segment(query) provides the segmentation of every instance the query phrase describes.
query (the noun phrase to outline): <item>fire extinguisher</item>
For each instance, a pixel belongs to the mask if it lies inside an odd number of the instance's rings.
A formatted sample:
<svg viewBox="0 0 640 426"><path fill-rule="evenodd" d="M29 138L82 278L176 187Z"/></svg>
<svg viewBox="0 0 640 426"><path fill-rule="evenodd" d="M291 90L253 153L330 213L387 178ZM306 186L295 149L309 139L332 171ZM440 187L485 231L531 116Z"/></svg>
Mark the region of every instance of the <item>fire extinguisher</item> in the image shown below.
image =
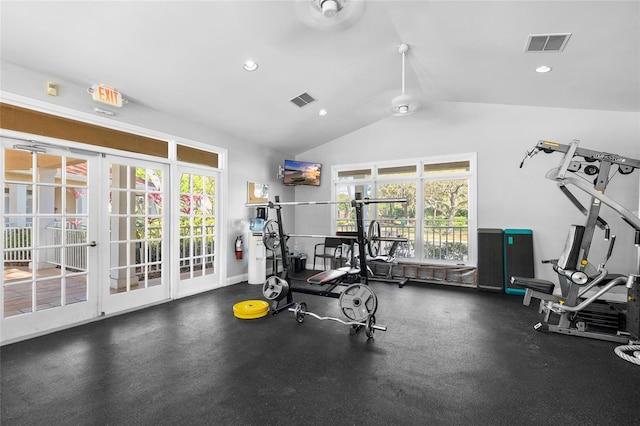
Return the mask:
<svg viewBox="0 0 640 426"><path fill-rule="evenodd" d="M243 242L241 234L240 236L237 236L235 243L235 249L236 259L238 259L239 260L243 258Z"/></svg>

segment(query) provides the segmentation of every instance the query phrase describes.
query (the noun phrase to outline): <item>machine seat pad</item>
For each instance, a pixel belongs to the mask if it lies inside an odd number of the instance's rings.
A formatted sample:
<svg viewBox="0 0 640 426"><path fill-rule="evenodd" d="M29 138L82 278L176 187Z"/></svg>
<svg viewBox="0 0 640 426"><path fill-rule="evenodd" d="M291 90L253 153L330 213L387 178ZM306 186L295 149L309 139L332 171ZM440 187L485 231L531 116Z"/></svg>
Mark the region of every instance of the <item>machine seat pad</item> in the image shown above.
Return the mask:
<svg viewBox="0 0 640 426"><path fill-rule="evenodd" d="M555 286L551 281L540 279L532 278L520 277L513 276L511 279L511 283L517 285L537 291L541 293L549 294L553 294Z"/></svg>
<svg viewBox="0 0 640 426"><path fill-rule="evenodd" d="M349 266L347 266L345 267L337 268L337 271L343 271L347 273L347 275L356 275L360 273L360 268L353 268Z"/></svg>
<svg viewBox="0 0 640 426"><path fill-rule="evenodd" d="M327 270L311 276L306 281L310 284L321 284L321 285L334 283L339 282L340 279L347 275L348 271L342 270Z"/></svg>

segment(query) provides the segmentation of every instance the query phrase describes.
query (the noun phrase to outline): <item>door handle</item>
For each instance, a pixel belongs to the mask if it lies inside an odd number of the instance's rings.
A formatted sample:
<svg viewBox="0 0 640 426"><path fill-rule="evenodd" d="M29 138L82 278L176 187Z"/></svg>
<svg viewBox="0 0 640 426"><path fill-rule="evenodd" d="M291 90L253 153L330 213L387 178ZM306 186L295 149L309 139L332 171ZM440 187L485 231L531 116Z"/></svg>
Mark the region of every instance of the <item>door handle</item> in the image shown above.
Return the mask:
<svg viewBox="0 0 640 426"><path fill-rule="evenodd" d="M95 241L91 241L88 245L91 247L95 247L97 246L97 242Z"/></svg>

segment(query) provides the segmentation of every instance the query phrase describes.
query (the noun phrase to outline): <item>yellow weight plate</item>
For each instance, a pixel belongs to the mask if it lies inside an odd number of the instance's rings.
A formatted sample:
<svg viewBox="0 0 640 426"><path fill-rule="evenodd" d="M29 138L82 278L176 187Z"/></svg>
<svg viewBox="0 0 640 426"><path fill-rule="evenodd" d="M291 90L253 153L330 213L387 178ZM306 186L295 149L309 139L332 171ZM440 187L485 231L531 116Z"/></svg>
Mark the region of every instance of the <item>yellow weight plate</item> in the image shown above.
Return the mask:
<svg viewBox="0 0 640 426"><path fill-rule="evenodd" d="M247 300L235 304L233 307L234 316L241 319L254 319L263 317L267 315L269 311L269 303L265 301L259 300Z"/></svg>

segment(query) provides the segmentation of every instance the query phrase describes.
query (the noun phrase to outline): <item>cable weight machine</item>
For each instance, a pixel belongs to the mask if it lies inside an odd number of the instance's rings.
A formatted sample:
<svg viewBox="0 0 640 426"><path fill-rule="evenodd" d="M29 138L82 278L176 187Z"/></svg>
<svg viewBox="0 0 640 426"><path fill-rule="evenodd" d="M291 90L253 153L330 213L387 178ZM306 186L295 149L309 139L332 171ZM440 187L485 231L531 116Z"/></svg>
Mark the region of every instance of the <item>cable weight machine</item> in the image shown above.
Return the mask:
<svg viewBox="0 0 640 426"><path fill-rule="evenodd" d="M544 313L544 319L534 328L557 333L598 339L621 343L640 342L640 262L633 273L609 275L605 266L613 251L615 240L606 221L600 217L600 209L604 204L615 211L634 233L634 244L640 247L640 219L630 211L604 194L607 186L615 174L626 175L640 168L640 161L620 155L580 148L578 139L568 145L547 141L540 141L522 160L520 168L526 159L540 152L548 153L561 152L563 156L559 166L548 171L545 178L556 181L559 188L575 207L586 216L584 225L572 225L563 251L559 258L542 262L551 264L557 273L561 295L553 295L554 283L545 280L523 277L511 277L511 282L527 289L522 303L528 306L532 298L540 299L540 313ZM596 226L604 231L604 239L610 241L605 261L596 266L588 260ZM615 287L621 285L627 286L627 298L621 310L601 298ZM590 197L589 206L584 206L570 190L569 185L585 193ZM624 324L610 319L611 312L620 312L625 318ZM552 315L558 321L551 321Z"/></svg>

